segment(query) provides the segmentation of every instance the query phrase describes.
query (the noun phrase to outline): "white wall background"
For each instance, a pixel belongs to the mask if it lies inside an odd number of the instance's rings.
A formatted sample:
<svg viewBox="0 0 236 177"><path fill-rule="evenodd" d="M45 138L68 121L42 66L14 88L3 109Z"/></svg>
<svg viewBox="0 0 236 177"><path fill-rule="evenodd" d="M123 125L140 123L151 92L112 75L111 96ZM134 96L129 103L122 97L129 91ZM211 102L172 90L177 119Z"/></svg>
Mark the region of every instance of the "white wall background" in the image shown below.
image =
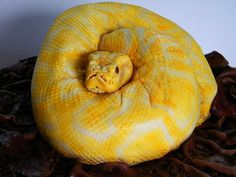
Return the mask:
<svg viewBox="0 0 236 177"><path fill-rule="evenodd" d="M207 53L216 50L223 54L230 62L232 66L236 66L236 2L235 0L199 0L195 1L185 0L180 0L176 1L172 0L116 0L119 1L139 5L149 9L175 22L191 34L196 39L203 49L204 53ZM0 0L0 68L14 64L17 60L38 54L42 41L49 27L52 23L55 17L63 11L71 7L81 4L93 2L100 2L103 0L22 0Z"/></svg>

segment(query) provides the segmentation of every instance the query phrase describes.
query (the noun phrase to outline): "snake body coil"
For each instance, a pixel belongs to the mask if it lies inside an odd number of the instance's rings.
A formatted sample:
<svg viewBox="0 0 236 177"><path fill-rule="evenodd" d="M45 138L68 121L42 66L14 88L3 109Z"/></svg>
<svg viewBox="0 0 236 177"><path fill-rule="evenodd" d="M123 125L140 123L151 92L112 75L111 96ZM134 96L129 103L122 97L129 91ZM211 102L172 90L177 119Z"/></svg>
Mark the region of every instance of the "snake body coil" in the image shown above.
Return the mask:
<svg viewBox="0 0 236 177"><path fill-rule="evenodd" d="M216 83L201 49L191 36L174 23L146 9L132 5L117 3L93 3L71 8L58 17L48 32L39 55L34 72L32 84L32 102L35 118L39 129L43 136L60 152L66 156L79 158L83 163L96 164L107 162L124 162L130 165L162 157L167 153L179 147L191 134L195 127L207 119L212 101L216 93ZM131 63L130 69L125 68L130 59ZM88 58L92 58L90 67ZM133 72L127 78L129 70ZM91 78L92 84L88 83ZM106 88L108 92L104 93Z"/></svg>

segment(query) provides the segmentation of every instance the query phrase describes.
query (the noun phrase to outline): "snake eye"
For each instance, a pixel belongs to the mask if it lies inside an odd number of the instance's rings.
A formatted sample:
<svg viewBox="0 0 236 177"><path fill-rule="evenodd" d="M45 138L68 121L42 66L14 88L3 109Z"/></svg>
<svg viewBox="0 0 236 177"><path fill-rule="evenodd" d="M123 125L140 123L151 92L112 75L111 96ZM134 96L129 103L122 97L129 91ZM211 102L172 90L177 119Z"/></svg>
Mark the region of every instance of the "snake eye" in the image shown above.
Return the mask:
<svg viewBox="0 0 236 177"><path fill-rule="evenodd" d="M120 67L116 66L115 71L118 75L119 72L119 68Z"/></svg>

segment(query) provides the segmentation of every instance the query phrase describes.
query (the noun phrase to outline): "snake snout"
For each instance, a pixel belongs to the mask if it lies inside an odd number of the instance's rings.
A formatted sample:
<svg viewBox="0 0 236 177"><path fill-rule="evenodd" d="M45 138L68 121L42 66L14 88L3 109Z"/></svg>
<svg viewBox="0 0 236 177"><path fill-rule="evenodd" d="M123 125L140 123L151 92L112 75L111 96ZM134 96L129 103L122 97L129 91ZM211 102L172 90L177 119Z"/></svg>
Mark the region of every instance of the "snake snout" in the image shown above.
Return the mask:
<svg viewBox="0 0 236 177"><path fill-rule="evenodd" d="M94 93L104 93L104 92L101 88L101 84L103 84L107 81L106 80L104 77L100 77L102 76L98 73L93 73L89 75L86 78L86 86L88 90Z"/></svg>

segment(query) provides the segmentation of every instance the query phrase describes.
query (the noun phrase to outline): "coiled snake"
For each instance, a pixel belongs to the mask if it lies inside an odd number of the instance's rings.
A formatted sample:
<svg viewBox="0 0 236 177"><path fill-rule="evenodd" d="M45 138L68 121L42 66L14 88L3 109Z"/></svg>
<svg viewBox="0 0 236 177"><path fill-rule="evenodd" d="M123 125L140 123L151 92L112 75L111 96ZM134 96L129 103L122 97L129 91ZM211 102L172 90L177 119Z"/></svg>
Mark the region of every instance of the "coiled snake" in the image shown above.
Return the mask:
<svg viewBox="0 0 236 177"><path fill-rule="evenodd" d="M215 80L201 49L191 36L178 26L172 22L146 9L136 6L118 3L95 3L78 6L67 10L57 18L47 34L42 46L33 75L32 88L32 105L37 125L42 135L60 152L66 156L79 158L83 163L94 164L109 162L124 162L131 165L161 157L180 146L191 134L196 126L200 125L209 115L209 110L217 89Z"/></svg>

